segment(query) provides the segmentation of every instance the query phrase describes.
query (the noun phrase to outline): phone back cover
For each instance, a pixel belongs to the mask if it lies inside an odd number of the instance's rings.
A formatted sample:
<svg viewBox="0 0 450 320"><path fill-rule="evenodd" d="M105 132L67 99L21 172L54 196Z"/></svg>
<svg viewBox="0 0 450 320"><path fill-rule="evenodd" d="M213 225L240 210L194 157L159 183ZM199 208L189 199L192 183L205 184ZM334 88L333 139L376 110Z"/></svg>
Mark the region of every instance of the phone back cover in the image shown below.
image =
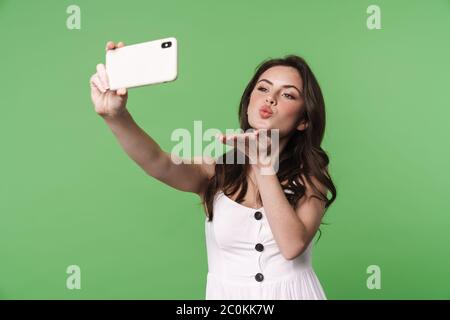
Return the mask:
<svg viewBox="0 0 450 320"><path fill-rule="evenodd" d="M110 89L115 90L121 88L127 88L165 82L172 81L177 78L177 41L175 37L170 37L132 45L107 51L106 56L106 71L108 76ZM162 48L162 43L171 41L171 46L167 48Z"/></svg>

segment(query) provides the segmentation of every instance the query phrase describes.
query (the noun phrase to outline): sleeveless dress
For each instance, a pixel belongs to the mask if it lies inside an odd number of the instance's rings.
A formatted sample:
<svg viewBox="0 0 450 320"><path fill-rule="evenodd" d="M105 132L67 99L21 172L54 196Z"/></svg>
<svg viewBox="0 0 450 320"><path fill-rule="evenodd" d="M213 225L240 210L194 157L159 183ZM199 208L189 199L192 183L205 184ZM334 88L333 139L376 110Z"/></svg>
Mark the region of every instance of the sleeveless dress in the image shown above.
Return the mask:
<svg viewBox="0 0 450 320"><path fill-rule="evenodd" d="M205 220L205 232L208 267L206 286L206 300L259 300L263 299L278 300L325 300L326 298L322 287L312 267L311 254L313 240L300 256L292 260L288 260L283 257L274 238L267 220L264 208L254 209L240 204L228 197L221 191L215 195L213 207L214 212L213 221Z"/></svg>

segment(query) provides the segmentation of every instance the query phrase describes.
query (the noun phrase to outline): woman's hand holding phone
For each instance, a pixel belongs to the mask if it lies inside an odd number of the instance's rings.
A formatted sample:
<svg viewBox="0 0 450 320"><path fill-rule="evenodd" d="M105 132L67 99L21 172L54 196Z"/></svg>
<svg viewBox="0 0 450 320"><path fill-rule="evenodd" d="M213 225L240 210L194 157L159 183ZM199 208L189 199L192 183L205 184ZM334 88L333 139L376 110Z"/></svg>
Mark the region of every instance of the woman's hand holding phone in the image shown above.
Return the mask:
<svg viewBox="0 0 450 320"><path fill-rule="evenodd" d="M91 93L91 98L94 105L96 113L105 118L114 118L126 113L126 106L128 95L126 88L121 88L117 90L110 90L108 84L108 79L105 67L105 65L100 63L96 67L96 73L92 75L90 79ZM108 41L106 45L106 50L113 50L125 46L124 42L120 42L116 45L113 41Z"/></svg>

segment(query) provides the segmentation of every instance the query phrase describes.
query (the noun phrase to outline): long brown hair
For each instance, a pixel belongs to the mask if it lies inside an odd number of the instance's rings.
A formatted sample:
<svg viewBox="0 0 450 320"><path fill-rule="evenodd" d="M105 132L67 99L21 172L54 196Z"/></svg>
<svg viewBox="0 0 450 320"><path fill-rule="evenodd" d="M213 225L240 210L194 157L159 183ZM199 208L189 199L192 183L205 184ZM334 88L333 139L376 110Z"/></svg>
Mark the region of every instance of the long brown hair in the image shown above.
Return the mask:
<svg viewBox="0 0 450 320"><path fill-rule="evenodd" d="M297 69L303 81L304 102L305 106L301 120L305 120L309 123L304 131L295 130L279 156L279 167L277 174L279 181L287 181L283 188L290 204L295 209L299 200L305 193L303 174L307 181L319 196L311 195L323 201L327 210L336 197L336 190L328 171L329 158L326 153L321 147L325 129L325 106L323 96L319 84L310 68L304 59L296 55L288 55L283 58L271 59L264 61L257 66L255 73L242 94L238 113L241 129L245 132L252 127L248 123L247 112L251 94L261 74L271 67L278 66L289 66ZM229 152L233 153L234 159L237 159L237 149L233 148L218 158L215 167L215 173L210 179L203 195L202 203L204 207L209 221L213 220L213 205L214 197L218 191L223 191L228 197L240 190L235 202L241 203L247 192L248 185L247 176L250 164L246 160L244 164L227 163L226 159ZM310 179L312 175L331 192L331 198L321 192Z"/></svg>

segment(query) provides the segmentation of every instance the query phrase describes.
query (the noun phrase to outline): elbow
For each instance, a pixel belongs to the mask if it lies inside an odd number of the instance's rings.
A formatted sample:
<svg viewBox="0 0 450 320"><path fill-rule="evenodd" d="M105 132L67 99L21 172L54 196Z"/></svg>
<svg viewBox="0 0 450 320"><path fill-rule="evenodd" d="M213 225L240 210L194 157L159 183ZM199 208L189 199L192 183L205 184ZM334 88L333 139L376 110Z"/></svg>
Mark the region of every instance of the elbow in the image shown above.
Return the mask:
<svg viewBox="0 0 450 320"><path fill-rule="evenodd" d="M288 249L290 250L284 250L286 251L282 252L283 256L286 260L293 260L303 254L307 247L305 243L305 242L302 241L296 245Z"/></svg>

